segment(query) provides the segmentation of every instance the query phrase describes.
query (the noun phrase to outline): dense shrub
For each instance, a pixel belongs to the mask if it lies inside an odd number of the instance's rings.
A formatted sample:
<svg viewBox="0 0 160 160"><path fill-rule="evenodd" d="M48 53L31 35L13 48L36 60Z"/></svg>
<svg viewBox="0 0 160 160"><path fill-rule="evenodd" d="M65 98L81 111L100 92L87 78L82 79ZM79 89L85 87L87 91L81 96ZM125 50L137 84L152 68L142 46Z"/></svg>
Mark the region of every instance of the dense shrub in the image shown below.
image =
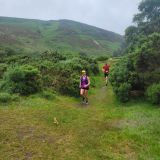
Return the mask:
<svg viewBox="0 0 160 160"><path fill-rule="evenodd" d="M160 104L160 83L158 84L154 84L148 87L147 92L146 90L146 95L149 101L154 104Z"/></svg>
<svg viewBox="0 0 160 160"><path fill-rule="evenodd" d="M146 88L152 84L154 83L158 83L160 79L160 61L159 63L160 55L160 46L159 48L160 40L160 34L158 33L154 33L150 35L141 39L139 39L139 47L138 45L134 54L135 58L134 57L135 71L138 73L140 77L144 82L144 87Z"/></svg>
<svg viewBox="0 0 160 160"><path fill-rule="evenodd" d="M8 93L0 93L0 102L3 103L7 103L11 101L12 100L12 96Z"/></svg>
<svg viewBox="0 0 160 160"><path fill-rule="evenodd" d="M115 89L125 82L129 83L131 86L131 91L134 91L143 92L143 96L146 91L148 87L155 83L158 83L160 80L160 65L159 61L160 57L159 47L160 39L160 34L158 34L154 33L154 34L147 36L149 37L144 37L144 36L139 39L139 45L135 47L131 54L128 54L125 58L121 60L116 64L111 73L111 80L112 84Z"/></svg>
<svg viewBox="0 0 160 160"><path fill-rule="evenodd" d="M2 78L4 73L7 69L7 64L4 63L0 63L0 78Z"/></svg>
<svg viewBox="0 0 160 160"><path fill-rule="evenodd" d="M34 67L29 65L25 65L23 66L18 66L11 68L9 68L4 77L4 82L3 87L6 91L7 90L12 93L18 93L22 95L28 95L34 93L35 93L41 90L41 85L40 74L37 68Z"/></svg>
<svg viewBox="0 0 160 160"><path fill-rule="evenodd" d="M47 60L57 63L55 62L59 62L61 60L66 60L66 58L67 57L63 56L64 55L57 52L58 51L54 51L50 50L52 51L45 51L45 52L41 54L41 59L43 60Z"/></svg>
<svg viewBox="0 0 160 160"><path fill-rule="evenodd" d="M52 100L55 99L55 94L52 92L47 90L42 92L40 93L42 94L40 94L42 98L44 98L48 100Z"/></svg>
<svg viewBox="0 0 160 160"><path fill-rule="evenodd" d="M123 84L119 84L121 85L115 89L115 91L117 95L119 100L123 102L125 102L129 100L130 96L131 85L128 83L121 83Z"/></svg>
<svg viewBox="0 0 160 160"><path fill-rule="evenodd" d="M79 79L81 71L84 69L86 70L88 75L95 75L99 73L99 69L97 61L85 55L79 55L75 56L69 55L64 55L59 53L55 51L47 51L41 54L32 55L26 54L28 55L13 55L6 58L6 64L9 68L4 75L3 79L0 83L0 88L6 91L13 93L19 93L22 95L26 95L38 92L38 91L51 89L67 95L75 96L79 95ZM6 70L2 70L3 73Z"/></svg>
<svg viewBox="0 0 160 160"><path fill-rule="evenodd" d="M109 59L109 57L107 56L100 56L95 59L98 61L105 61Z"/></svg>
<svg viewBox="0 0 160 160"><path fill-rule="evenodd" d="M88 73L92 73L96 75L97 74L99 73L99 69L97 60L95 59L90 58L87 56L81 56L77 59L79 59L79 64L81 64L82 68L88 71Z"/></svg>
<svg viewBox="0 0 160 160"><path fill-rule="evenodd" d="M15 94L10 94L5 92L1 92L3 93L0 93L0 103L8 103L12 101L18 101L19 99L19 95Z"/></svg>
<svg viewBox="0 0 160 160"><path fill-rule="evenodd" d="M39 64L39 68L41 72L42 75L43 87L50 88L52 88L57 91L63 94L74 96L78 96L79 94L79 88L78 90L79 83L79 79L81 70L85 69L90 76L90 74L94 75L100 72L99 71L98 65L96 61L87 57L72 57L72 58L64 60L59 61L59 63L52 63L48 60L45 60Z"/></svg>
<svg viewBox="0 0 160 160"><path fill-rule="evenodd" d="M90 68L91 72L95 75L97 75L99 72L98 63L91 63Z"/></svg>
<svg viewBox="0 0 160 160"><path fill-rule="evenodd" d="M134 77L132 73L129 69L133 68L132 67L132 63L128 61L129 60L124 58L123 60L118 63L111 69L110 80L111 83L113 87L113 89L119 100L124 102L128 101L130 96L130 92L132 88L132 79L135 79L132 77Z"/></svg>
<svg viewBox="0 0 160 160"><path fill-rule="evenodd" d="M7 58L6 61L8 64L13 65L17 64L21 65L28 64L30 62L31 64L32 58L29 56L25 55L21 54L23 55L14 55Z"/></svg>
<svg viewBox="0 0 160 160"><path fill-rule="evenodd" d="M73 74L71 70L66 71L68 70L62 70L59 74L55 80L53 85L55 89L56 90L63 94L74 96L78 96L79 94L79 75L74 73Z"/></svg>
<svg viewBox="0 0 160 160"><path fill-rule="evenodd" d="M20 99L19 94L12 94L12 101L18 101Z"/></svg>
<svg viewBox="0 0 160 160"><path fill-rule="evenodd" d="M149 100L153 103L159 103L158 98L159 100L159 91L160 73L160 60L159 62L160 56L160 18L157 18L160 12L159 8L160 6L159 0L152 1L150 0L143 0L139 5L139 13L133 17L133 21L136 22L136 26L131 26L126 29L125 34L125 42L126 46L123 52L127 57L127 62L122 61L123 64L131 64L130 66L126 65L115 66L113 73L111 77L114 90L118 90L116 89L125 82L131 84L131 92L143 93L140 95L146 94ZM114 72L116 71L121 71L118 73ZM122 70L125 73L121 73Z"/></svg>
<svg viewBox="0 0 160 160"><path fill-rule="evenodd" d="M9 48L7 48L0 46L0 63L3 63L6 58L15 54L15 51L13 49Z"/></svg>

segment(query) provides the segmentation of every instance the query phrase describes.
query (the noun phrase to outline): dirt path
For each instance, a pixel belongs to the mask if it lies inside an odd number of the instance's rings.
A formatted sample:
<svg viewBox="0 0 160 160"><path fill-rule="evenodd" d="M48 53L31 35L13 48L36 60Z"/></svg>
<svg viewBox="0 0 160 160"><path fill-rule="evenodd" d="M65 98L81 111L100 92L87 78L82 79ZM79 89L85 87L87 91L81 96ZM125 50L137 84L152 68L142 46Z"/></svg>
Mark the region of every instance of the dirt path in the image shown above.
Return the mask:
<svg viewBox="0 0 160 160"><path fill-rule="evenodd" d="M98 78L99 82L98 81L99 85L94 88L91 89L94 90L94 94L90 94L90 90L89 93L89 105L87 105L88 107L98 107L100 105L108 104L109 106L112 102L113 104L113 92L110 82L107 87L105 84L105 82L102 76L101 74ZM80 103L80 104L77 105L81 107L85 107L87 106L84 104Z"/></svg>

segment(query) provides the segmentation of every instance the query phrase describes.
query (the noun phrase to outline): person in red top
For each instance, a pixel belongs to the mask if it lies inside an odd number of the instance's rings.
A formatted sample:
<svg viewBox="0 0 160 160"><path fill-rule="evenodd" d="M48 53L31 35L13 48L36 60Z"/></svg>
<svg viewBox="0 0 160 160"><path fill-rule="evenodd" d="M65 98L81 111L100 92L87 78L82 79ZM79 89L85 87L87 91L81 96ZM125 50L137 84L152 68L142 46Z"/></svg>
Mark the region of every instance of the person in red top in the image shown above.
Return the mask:
<svg viewBox="0 0 160 160"><path fill-rule="evenodd" d="M108 77L109 73L110 65L106 63L103 67L102 70L102 71L104 74L104 75L106 82L106 87L108 83Z"/></svg>

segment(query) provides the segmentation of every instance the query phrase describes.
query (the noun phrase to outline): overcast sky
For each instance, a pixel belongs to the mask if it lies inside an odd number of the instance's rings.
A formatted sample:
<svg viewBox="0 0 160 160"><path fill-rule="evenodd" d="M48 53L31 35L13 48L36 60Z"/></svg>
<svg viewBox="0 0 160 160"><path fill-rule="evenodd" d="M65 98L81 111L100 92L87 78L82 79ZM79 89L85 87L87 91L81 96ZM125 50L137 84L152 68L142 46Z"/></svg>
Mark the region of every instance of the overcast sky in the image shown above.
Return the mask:
<svg viewBox="0 0 160 160"><path fill-rule="evenodd" d="M126 27L132 24L132 20L134 13L135 15L138 11L138 5L141 0L0 0L0 16L17 17L25 18L29 18L45 20L49 20L68 19L77 21L85 23L99 27L108 30L123 34Z"/></svg>

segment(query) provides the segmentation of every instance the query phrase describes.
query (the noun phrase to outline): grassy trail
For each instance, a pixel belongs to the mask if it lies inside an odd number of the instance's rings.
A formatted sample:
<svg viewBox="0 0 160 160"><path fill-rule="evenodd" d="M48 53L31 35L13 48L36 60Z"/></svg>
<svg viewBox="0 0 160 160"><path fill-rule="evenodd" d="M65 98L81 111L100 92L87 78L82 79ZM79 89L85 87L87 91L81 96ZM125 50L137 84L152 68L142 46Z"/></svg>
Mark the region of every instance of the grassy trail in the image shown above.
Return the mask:
<svg viewBox="0 0 160 160"><path fill-rule="evenodd" d="M116 101L111 86L105 87L104 85L103 76L96 77L97 85L95 89L91 90L92 93L89 99L91 103L87 106L80 105L80 101L76 99L68 97L60 96L54 100L50 101L34 96L28 98L24 98L19 102L7 105L1 105L0 110L0 160L45 160L147 160L160 160L160 139L159 135L160 131L160 109L143 102L131 102L126 104L122 104ZM54 121L55 116L59 124L55 124Z"/></svg>

